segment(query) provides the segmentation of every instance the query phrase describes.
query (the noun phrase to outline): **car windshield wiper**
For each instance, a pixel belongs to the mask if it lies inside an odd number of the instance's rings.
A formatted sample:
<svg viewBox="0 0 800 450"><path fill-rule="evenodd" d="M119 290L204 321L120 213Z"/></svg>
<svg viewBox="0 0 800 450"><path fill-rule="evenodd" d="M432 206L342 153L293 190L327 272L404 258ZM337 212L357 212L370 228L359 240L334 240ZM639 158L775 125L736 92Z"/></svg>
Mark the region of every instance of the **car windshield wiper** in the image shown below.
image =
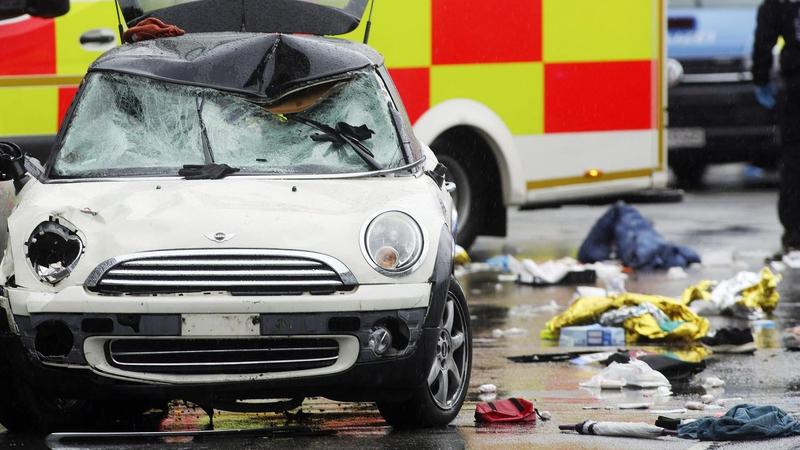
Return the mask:
<svg viewBox="0 0 800 450"><path fill-rule="evenodd" d="M365 125L357 126L353 126L343 122L338 122L335 128L308 118L303 117L296 114L287 114L285 117L296 122L304 124L321 132L320 134L315 134L310 137L317 142L330 142L340 145L348 145L374 170L383 170L382 164L375 160L372 151L361 142L369 138L375 133Z"/></svg>
<svg viewBox="0 0 800 450"><path fill-rule="evenodd" d="M201 130L201 139L203 148L204 158L206 165L214 163L214 158L207 131L203 118L202 113L204 105L205 99L204 97L197 97L196 101L196 105L199 122Z"/></svg>

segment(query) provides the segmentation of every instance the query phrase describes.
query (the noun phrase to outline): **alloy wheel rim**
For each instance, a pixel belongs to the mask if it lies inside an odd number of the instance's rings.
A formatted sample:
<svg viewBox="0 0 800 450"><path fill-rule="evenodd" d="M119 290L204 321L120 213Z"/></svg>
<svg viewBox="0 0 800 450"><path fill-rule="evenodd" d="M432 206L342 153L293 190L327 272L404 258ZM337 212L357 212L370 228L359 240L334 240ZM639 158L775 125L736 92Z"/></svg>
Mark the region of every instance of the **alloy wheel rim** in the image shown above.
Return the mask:
<svg viewBox="0 0 800 450"><path fill-rule="evenodd" d="M463 392L466 382L466 377L468 350L469 345L466 333L466 321L463 310L452 293L448 293L447 299L439 326L440 331L432 364L427 379L430 394L438 407L445 410L452 409Z"/></svg>

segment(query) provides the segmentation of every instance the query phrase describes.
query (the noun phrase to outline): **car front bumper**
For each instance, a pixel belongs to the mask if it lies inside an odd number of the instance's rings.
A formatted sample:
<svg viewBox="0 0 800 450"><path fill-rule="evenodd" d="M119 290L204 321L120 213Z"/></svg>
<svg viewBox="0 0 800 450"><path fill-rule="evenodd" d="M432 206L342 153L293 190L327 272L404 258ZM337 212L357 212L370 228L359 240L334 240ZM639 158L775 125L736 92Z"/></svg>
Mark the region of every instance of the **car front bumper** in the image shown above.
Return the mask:
<svg viewBox="0 0 800 450"><path fill-rule="evenodd" d="M0 328L6 354L15 369L38 386L68 398L125 395L210 401L243 398L277 398L319 396L352 401L399 397L423 382L438 335L437 328L425 325L429 306L442 291L427 284L365 285L347 294L258 297L243 297L223 295L169 296L103 296L69 288L55 295L10 287L0 301L7 319ZM337 343L338 351L334 363L321 367L273 370L214 370L171 372L167 370L151 371L139 367L132 369L117 364L109 350L113 342L132 341L166 342L172 344L201 340L234 343L238 340L299 343L321 339ZM394 323L393 334L404 336L402 344L379 357L369 346L370 335L375 327ZM73 342L65 354L48 354L43 338L54 325L60 330L67 330Z"/></svg>

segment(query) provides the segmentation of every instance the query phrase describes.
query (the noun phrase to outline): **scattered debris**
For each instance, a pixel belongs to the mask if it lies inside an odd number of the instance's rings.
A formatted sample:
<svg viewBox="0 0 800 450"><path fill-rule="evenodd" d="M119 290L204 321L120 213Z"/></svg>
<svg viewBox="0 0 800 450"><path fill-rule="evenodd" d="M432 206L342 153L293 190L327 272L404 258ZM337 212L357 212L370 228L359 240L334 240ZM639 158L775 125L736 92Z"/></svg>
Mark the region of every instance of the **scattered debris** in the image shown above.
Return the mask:
<svg viewBox="0 0 800 450"><path fill-rule="evenodd" d="M782 278L765 267L759 273L743 271L729 279L718 282L706 280L688 288L684 292L681 299L684 304L689 305L694 312L703 315L728 315L753 320L763 319L765 314L771 313L778 305L780 296L776 287Z"/></svg>
<svg viewBox="0 0 800 450"><path fill-rule="evenodd" d="M563 308L551 299L549 303L542 305L532 305L526 304L513 306L509 310L508 315L514 317L535 317L540 315L543 313L553 313Z"/></svg>
<svg viewBox="0 0 800 450"><path fill-rule="evenodd" d="M678 427L678 437L686 439L697 439L707 441L730 441L759 440L800 435L800 423L784 411L774 406L759 406L743 404L734 407L721 417L705 417L689 423L681 423Z"/></svg>
<svg viewBox="0 0 800 450"><path fill-rule="evenodd" d="M527 400L519 398L509 398L486 403L480 403L476 405L475 416L475 421L485 423L533 422L536 420L536 411L533 404Z"/></svg>
<svg viewBox="0 0 800 450"><path fill-rule="evenodd" d="M463 266L470 263L471 259L469 255L466 250L462 247L458 245L455 246L455 251L454 264L458 265Z"/></svg>
<svg viewBox="0 0 800 450"><path fill-rule="evenodd" d="M688 274L683 267L673 267L668 270L667 274L667 278L673 280L683 279L688 278Z"/></svg>
<svg viewBox="0 0 800 450"><path fill-rule="evenodd" d="M709 347L716 353L732 353L736 354L747 353L751 353L755 352L756 348L754 341L752 332L748 329L730 328L724 328L716 331L713 335L709 335L701 339L701 342Z"/></svg>
<svg viewBox="0 0 800 450"><path fill-rule="evenodd" d="M703 378L702 386L706 388L717 388L725 386L725 381L717 377L713 376Z"/></svg>
<svg viewBox="0 0 800 450"><path fill-rule="evenodd" d="M622 261L624 266L636 269L667 269L673 267L686 267L691 264L700 262L700 257L696 252L688 248L670 243L654 229L651 222L643 217L636 209L621 201L614 205L595 223L579 250L578 258L580 262L589 263L609 260L614 256Z"/></svg>
<svg viewBox="0 0 800 450"><path fill-rule="evenodd" d="M584 346L625 346L625 332L623 328L606 326L596 324L587 326L573 326L565 327L560 330L559 345L563 347Z"/></svg>
<svg viewBox="0 0 800 450"><path fill-rule="evenodd" d="M641 402L637 403L625 403L617 405L620 410L641 410L648 409L652 406L650 403Z"/></svg>
<svg viewBox="0 0 800 450"><path fill-rule="evenodd" d="M647 363L635 359L626 364L612 363L599 374L594 376L589 381L579 384L583 387L606 389L621 389L626 386L631 386L641 388L656 388L660 386L671 387L670 383L664 375L654 370Z"/></svg>
<svg viewBox="0 0 800 450"><path fill-rule="evenodd" d="M581 423L573 425L559 425L559 429L563 431L575 431L580 434L587 435L612 436L655 439L664 436L673 434L673 433L660 427L643 423L609 422L597 422L588 420Z"/></svg>
<svg viewBox="0 0 800 450"><path fill-rule="evenodd" d="M484 394L494 393L498 390L497 389L496 385L492 384L484 384L478 387L478 389L479 393Z"/></svg>
<svg viewBox="0 0 800 450"><path fill-rule="evenodd" d="M505 330L499 329L494 329L492 332L492 336L496 339L507 337L514 337L523 336L527 334L527 330L519 328L510 328Z"/></svg>

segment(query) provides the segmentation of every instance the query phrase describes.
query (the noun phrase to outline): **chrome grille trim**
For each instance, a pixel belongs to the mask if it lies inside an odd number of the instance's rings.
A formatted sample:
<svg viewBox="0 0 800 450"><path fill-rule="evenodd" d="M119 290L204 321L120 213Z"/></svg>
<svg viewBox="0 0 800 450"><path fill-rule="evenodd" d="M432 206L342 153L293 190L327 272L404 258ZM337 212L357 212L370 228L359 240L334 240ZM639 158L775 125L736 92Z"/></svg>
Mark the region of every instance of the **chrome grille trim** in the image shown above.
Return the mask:
<svg viewBox="0 0 800 450"><path fill-rule="evenodd" d="M278 338L196 338L177 337L169 338L111 339L105 343L106 360L113 366L127 371L140 372L155 372L167 374L206 374L283 372L301 369L323 368L336 364L340 358L340 347L337 341L329 338L294 338L290 337Z"/></svg>
<svg viewBox="0 0 800 450"><path fill-rule="evenodd" d="M311 252L287 250L252 249L184 249L146 252L121 256L107 260L97 266L87 278L84 285L88 290L112 294L149 293L176 293L218 290L244 294L265 295L255 290L261 288L269 290L268 294L297 293L308 292L328 293L332 290L350 290L358 284L355 277L343 263L327 255Z"/></svg>

